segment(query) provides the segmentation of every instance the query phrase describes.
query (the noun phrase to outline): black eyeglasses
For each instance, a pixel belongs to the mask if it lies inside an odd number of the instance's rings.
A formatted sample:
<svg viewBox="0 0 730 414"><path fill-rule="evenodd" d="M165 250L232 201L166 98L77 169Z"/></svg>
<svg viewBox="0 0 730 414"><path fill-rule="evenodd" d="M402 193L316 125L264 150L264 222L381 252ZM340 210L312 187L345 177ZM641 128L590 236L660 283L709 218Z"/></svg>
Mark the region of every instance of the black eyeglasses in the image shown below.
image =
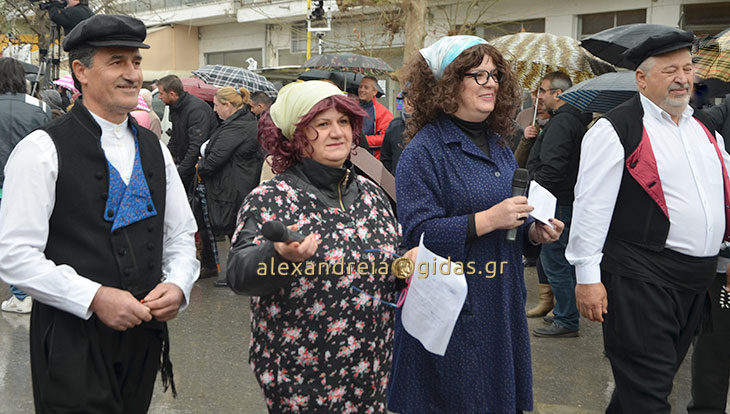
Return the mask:
<svg viewBox="0 0 730 414"><path fill-rule="evenodd" d="M464 76L470 76L474 78L475 82L479 85L484 85L489 82L490 78L494 79L497 84L503 79L503 73L497 69L493 69L492 71L482 70L474 72L469 73L465 73Z"/></svg>

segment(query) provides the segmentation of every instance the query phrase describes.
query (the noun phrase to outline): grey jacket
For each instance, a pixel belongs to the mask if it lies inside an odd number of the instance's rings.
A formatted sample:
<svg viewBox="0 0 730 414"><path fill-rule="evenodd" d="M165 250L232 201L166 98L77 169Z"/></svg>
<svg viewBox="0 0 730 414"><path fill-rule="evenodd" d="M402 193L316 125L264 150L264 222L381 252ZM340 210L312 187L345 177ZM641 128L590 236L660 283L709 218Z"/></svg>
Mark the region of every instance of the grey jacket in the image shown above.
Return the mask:
<svg viewBox="0 0 730 414"><path fill-rule="evenodd" d="M47 104L26 94L13 94L9 93L0 95L0 188L2 188L4 180L4 168L10 154L19 141L31 132L41 127L51 120L51 114L50 109Z"/></svg>

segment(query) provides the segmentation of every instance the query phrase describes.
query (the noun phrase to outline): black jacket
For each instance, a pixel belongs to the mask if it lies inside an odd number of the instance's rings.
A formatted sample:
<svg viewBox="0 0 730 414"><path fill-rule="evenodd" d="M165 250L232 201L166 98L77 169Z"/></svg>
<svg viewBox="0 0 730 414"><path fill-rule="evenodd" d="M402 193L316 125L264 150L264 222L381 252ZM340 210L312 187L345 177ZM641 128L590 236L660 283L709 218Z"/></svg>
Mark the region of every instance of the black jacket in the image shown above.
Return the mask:
<svg viewBox="0 0 730 414"><path fill-rule="evenodd" d="M395 176L396 167L401 154L403 150L403 134L405 130L405 120L403 116L401 116L394 118L387 127L381 149L381 161L388 171Z"/></svg>
<svg viewBox="0 0 730 414"><path fill-rule="evenodd" d="M200 147L211 135L217 126L217 117L210 106L203 100L184 91L175 103L170 106L170 120L172 124L172 132L168 147L178 168L178 172L187 191L192 190L195 168L200 152Z"/></svg>
<svg viewBox="0 0 730 414"><path fill-rule="evenodd" d="M208 208L214 232L222 234L231 234L235 226L236 215L246 195L258 185L263 159L263 152L257 138L257 122L255 117L246 107L239 110L226 119L213 133L205 150L205 156L198 161L198 173L204 181L207 193Z"/></svg>
<svg viewBox="0 0 730 414"><path fill-rule="evenodd" d="M2 188L4 180L4 169L8 158L17 143L32 131L42 126L51 120L51 115L49 107L42 102L25 94L13 94L9 93L0 95L0 188Z"/></svg>
<svg viewBox="0 0 730 414"><path fill-rule="evenodd" d="M714 128L722 135L725 141L725 145L726 151L730 146L730 93L725 98L719 105L709 108L701 110L700 112L704 113L706 117L710 118L714 124Z"/></svg>
<svg viewBox="0 0 730 414"><path fill-rule="evenodd" d="M64 34L68 35L71 30L80 22L94 15L88 5L77 4L76 6L66 7L59 3L54 5L48 9L49 16L53 22L64 28Z"/></svg>
<svg viewBox="0 0 730 414"><path fill-rule="evenodd" d="M571 206L574 199L574 188L577 178L580 155L580 146L587 127L591 120L591 114L582 112L571 105L566 103L554 112L530 151L527 167L532 178L556 196L559 205L566 206Z"/></svg>

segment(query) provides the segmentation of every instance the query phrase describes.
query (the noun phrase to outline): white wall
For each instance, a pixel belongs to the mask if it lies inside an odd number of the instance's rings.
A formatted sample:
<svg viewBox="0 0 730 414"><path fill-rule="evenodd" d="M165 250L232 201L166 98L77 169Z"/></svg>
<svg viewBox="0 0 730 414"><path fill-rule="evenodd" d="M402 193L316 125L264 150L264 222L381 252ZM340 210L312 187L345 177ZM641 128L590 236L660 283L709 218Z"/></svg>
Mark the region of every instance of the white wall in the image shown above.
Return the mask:
<svg viewBox="0 0 730 414"><path fill-rule="evenodd" d="M264 49L266 33L265 29L266 25L261 23L229 23L209 26L203 26L199 28L200 38L200 66L205 64L205 53L219 52L241 50L259 48Z"/></svg>

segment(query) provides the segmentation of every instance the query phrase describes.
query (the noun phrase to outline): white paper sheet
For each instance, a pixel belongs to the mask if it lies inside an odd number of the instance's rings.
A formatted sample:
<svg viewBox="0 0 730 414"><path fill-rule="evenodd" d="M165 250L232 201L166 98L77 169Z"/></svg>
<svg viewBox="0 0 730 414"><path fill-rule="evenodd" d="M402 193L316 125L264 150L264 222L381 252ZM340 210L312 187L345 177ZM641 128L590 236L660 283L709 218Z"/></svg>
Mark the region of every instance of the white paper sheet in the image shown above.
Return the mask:
<svg viewBox="0 0 730 414"><path fill-rule="evenodd" d="M406 331L421 342L427 351L441 356L445 354L451 335L466 298L467 294L467 284L464 274L454 274L453 270L458 267L451 262L450 270L443 267L451 273L441 274L441 264L448 261L426 249L423 243L423 233L420 240L415 268L402 309L402 322ZM424 264L421 270L418 264ZM419 272L423 270L425 274Z"/></svg>
<svg viewBox="0 0 730 414"><path fill-rule="evenodd" d="M556 205L556 197L543 187L533 180L530 184L528 200L528 204L534 207L534 211L530 212L530 216L543 223L553 227L548 220L555 217Z"/></svg>

